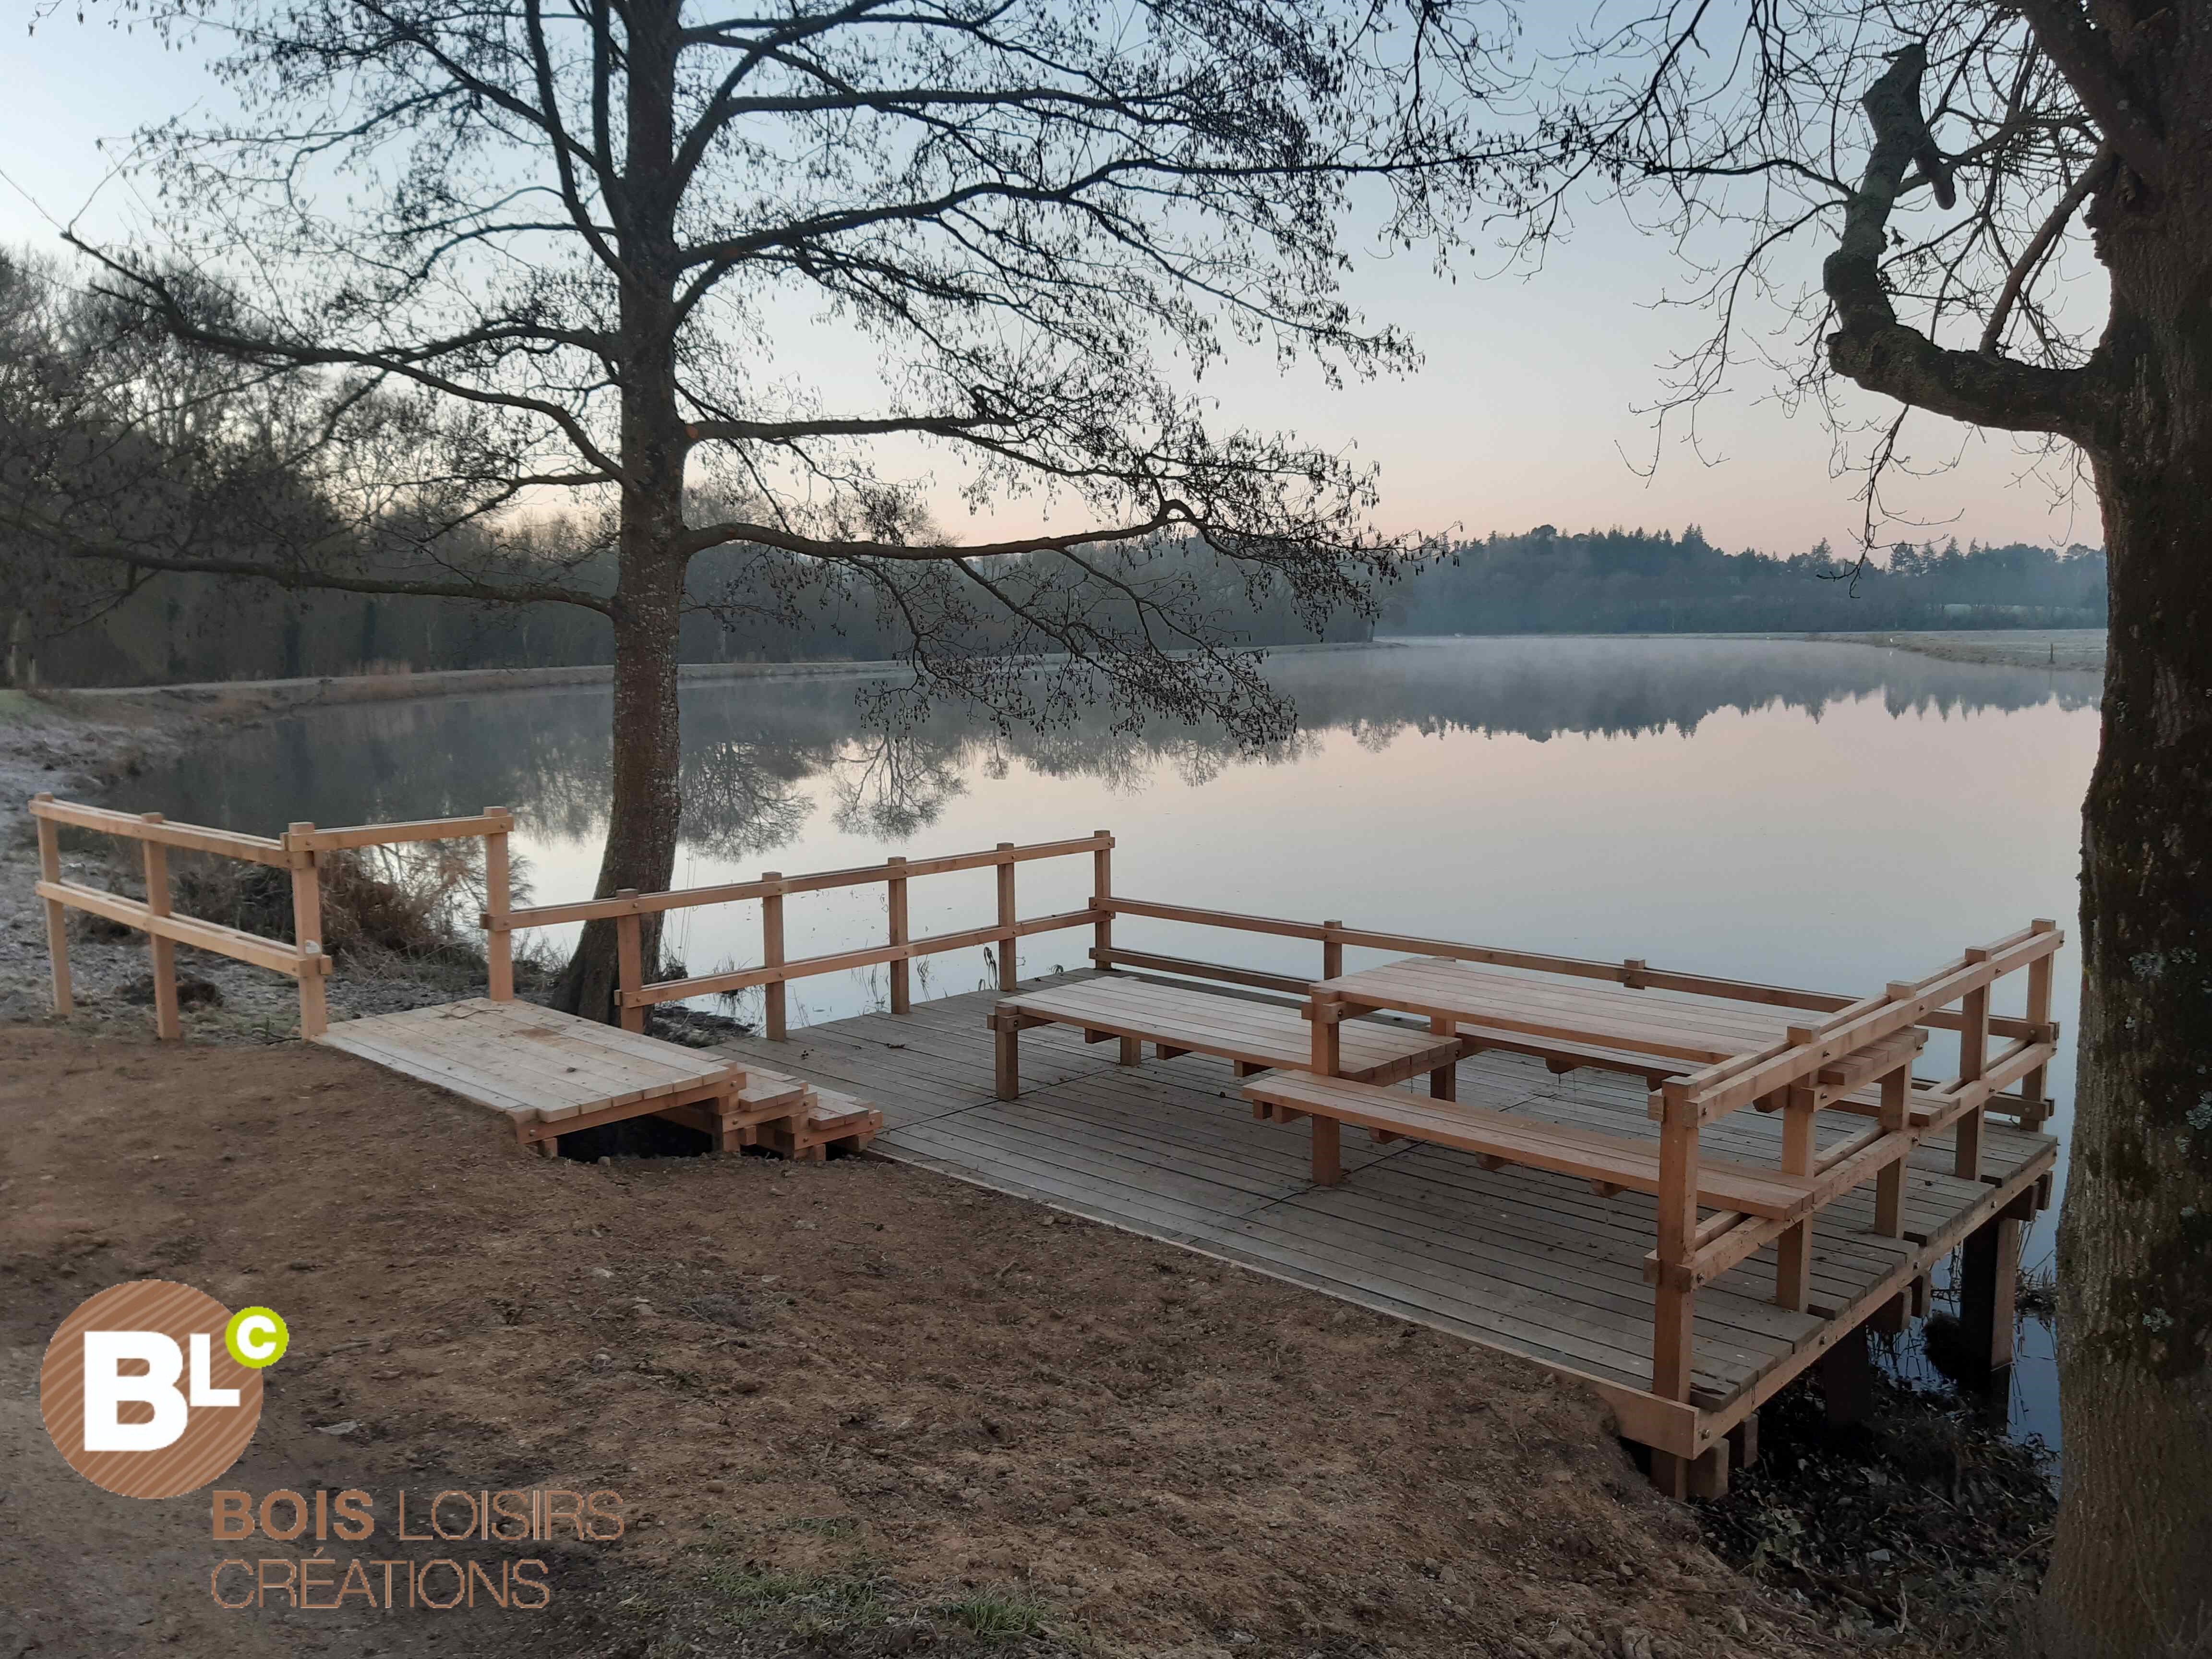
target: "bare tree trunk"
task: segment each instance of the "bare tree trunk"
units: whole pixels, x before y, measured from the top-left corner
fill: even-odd
[[[665,889],[672,882],[681,815],[678,637],[683,589],[683,563],[665,542],[659,548],[624,554],[621,600],[616,621],[609,829],[594,895],[605,897],[626,887],[648,892]],[[614,925],[605,921],[588,923],[556,993],[556,1006],[610,1024],[617,1019],[617,964]],[[659,917],[648,916],[643,931],[647,970],[659,960]]]
[[[614,612],[615,660],[611,819],[595,896],[664,890],[672,878],[681,808],[678,665],[685,569],[684,492],[690,441],[680,410],[676,370],[678,270],[674,213],[683,189],[674,170],[676,70],[681,33],[681,0],[634,0],[628,15],[628,44],[622,80],[626,133],[618,219],[623,274],[619,325],[623,486],[619,579]],[[612,923],[588,923],[556,996],[565,1010],[611,1023],[618,1018],[617,941]],[[642,931],[647,973],[659,960],[660,917],[649,916]]]
[[[2102,744],[2085,810],[2082,922],[2085,980],[2072,1160],[2058,1247],[2064,1497],[2061,1524],[2043,1601],[2043,1645],[2062,1659],[2212,1654],[2212,258],[2177,201],[2152,226],[2107,238],[2116,319],[2106,340],[2128,370],[2120,429],[2095,458],[2111,564],[2112,612]]]

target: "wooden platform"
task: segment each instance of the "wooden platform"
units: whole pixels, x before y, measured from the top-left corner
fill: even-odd
[[[1654,1296],[1644,1267],[1656,1230],[1654,1200],[1632,1192],[1601,1198],[1583,1181],[1519,1166],[1486,1171],[1471,1153],[1347,1133],[1343,1186],[1311,1186],[1305,1133],[1255,1121],[1229,1063],[1197,1054],[1122,1067],[1073,1030],[1043,1026],[1027,1034],[1024,1092],[1011,1103],[995,1100],[989,1013],[1002,993],[986,991],[801,1029],[781,1043],[755,1038],[726,1046],[725,1053],[877,1101],[885,1119],[877,1152],[1222,1258],[1525,1358],[1579,1379],[1612,1403],[1628,1437],[1687,1458],[1704,1452],[1771,1394],[2000,1212],[2033,1203],[2032,1188],[2055,1164],[2056,1140],[1991,1121],[1984,1130],[1983,1182],[1955,1177],[1950,1135],[1931,1137],[1910,1160],[1903,1242],[1875,1237],[1871,1184],[1823,1211],[1814,1230],[1811,1303],[1803,1313],[1774,1306],[1775,1260],[1770,1245],[1698,1293],[1692,1404],[1650,1395]],[[1540,1121],[1656,1140],[1641,1079],[1584,1069],[1558,1077],[1532,1057],[1489,1051],[1459,1064],[1460,1100]],[[1746,1110],[1706,1131],[1712,1156],[1771,1166],[1783,1128],[1777,1118]],[[1822,1119],[1822,1146],[1847,1139],[1858,1124]]]
[[[472,1000],[341,1022],[316,1040],[416,1079],[433,1084],[507,1115],[522,1143],[550,1154],[562,1134],[647,1115],[664,1115],[709,1135],[718,1151],[762,1143],[793,1158],[818,1159],[832,1146],[865,1147],[880,1125],[880,1114],[870,1103],[713,1052],[691,1049],[520,1000]]]

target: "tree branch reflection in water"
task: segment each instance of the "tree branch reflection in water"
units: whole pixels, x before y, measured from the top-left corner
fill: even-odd
[[[835,676],[692,683],[684,689],[684,844],[696,855],[732,863],[793,843],[809,824],[820,779],[838,831],[896,844],[926,830],[971,777],[1003,777],[1018,765],[1045,778],[1095,777],[1115,793],[1135,794],[1164,773],[1196,787],[1241,763],[1294,764],[1336,732],[1375,753],[1404,741],[1468,732],[1548,740],[1568,735],[1691,734],[1715,714],[1786,708],[1818,720],[1833,705],[1876,695],[1892,716],[2094,705],[2095,677],[1956,663],[1857,646],[1786,640],[1514,636],[1276,655],[1269,677],[1297,702],[1302,730],[1255,752],[1201,727],[1161,721],[1132,732],[1102,712],[1042,732],[995,730],[975,714],[945,706],[895,730],[866,720],[863,680]],[[568,688],[319,709],[278,718],[206,744],[173,767],[147,771],[116,792],[117,805],[264,834],[301,817],[328,824],[435,816],[507,804],[526,817],[534,836],[589,842],[603,834],[610,761],[603,688]]]

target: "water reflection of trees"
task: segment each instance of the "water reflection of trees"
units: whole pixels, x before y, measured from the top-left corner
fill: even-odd
[[[684,690],[686,842],[703,855],[735,862],[789,843],[814,811],[819,779],[836,828],[896,842],[926,827],[971,775],[1001,775],[1016,763],[1048,776],[1087,775],[1133,793],[1163,774],[1200,784],[1243,758],[1290,763],[1336,734],[1378,751],[1410,735],[1510,734],[1540,741],[1571,733],[1618,737],[1694,731],[1716,714],[1788,708],[1819,719],[1832,706],[1874,696],[1896,717],[2094,705],[2099,690],[2094,678],[1949,662],[1859,647],[1786,641],[1516,637],[1277,656],[1270,676],[1297,702],[1303,731],[1253,757],[1204,728],[1163,722],[1131,732],[1104,710],[1042,732],[999,731],[951,706],[890,730],[870,721],[863,682],[842,677],[695,683]],[[605,690],[587,687],[333,708],[281,718],[229,736],[168,770],[144,774],[118,792],[117,804],[267,834],[310,815],[325,824],[437,816],[505,803],[543,834],[587,842],[603,832],[610,779]]]

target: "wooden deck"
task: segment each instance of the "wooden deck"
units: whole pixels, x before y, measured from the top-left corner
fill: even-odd
[[[1195,1054],[1125,1067],[1073,1030],[1041,1026],[1026,1034],[1022,1095],[995,1100],[990,1012],[1003,993],[983,991],[918,1005],[908,1015],[871,1014],[727,1045],[723,1052],[876,1101],[885,1115],[879,1153],[1224,1259],[1571,1374],[1608,1399],[1630,1437],[1689,1457],[1703,1453],[1780,1387],[2000,1212],[2033,1203],[2032,1188],[2056,1161],[2053,1138],[1988,1121],[1980,1182],[1955,1177],[1951,1133],[1929,1138],[1910,1158],[1902,1241],[1875,1237],[1871,1182],[1822,1212],[1814,1226],[1811,1297],[1804,1312],[1774,1305],[1775,1252],[1770,1245],[1698,1292],[1691,1404],[1650,1395],[1655,1300],[1645,1267],[1656,1229],[1655,1200],[1632,1192],[1601,1198],[1584,1182],[1521,1166],[1485,1170],[1472,1155],[1435,1146],[1346,1137],[1342,1187],[1312,1186],[1306,1132],[1255,1121],[1228,1063]],[[1657,1140],[1640,1079],[1585,1069],[1555,1077],[1534,1058],[1492,1050],[1459,1063],[1460,1100],[1540,1121]],[[1741,1110],[1706,1131],[1713,1157],[1772,1166],[1783,1132],[1780,1116]],[[1821,1121],[1822,1147],[1849,1138],[1857,1124]]]

